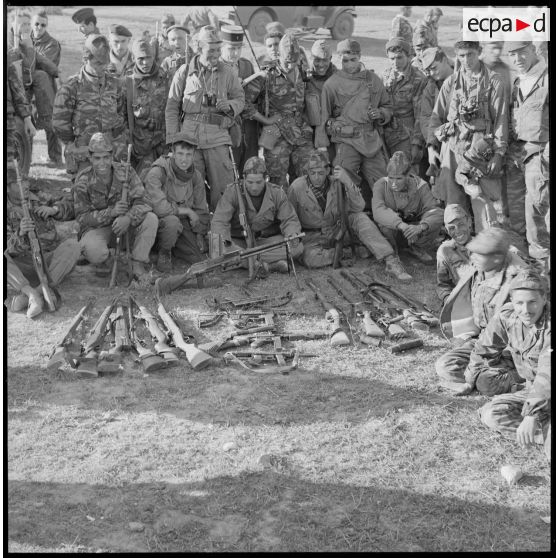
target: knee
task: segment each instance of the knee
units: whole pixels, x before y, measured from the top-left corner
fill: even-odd
[[[99,264],[104,262],[108,259],[110,252],[107,244],[103,239],[87,237],[87,235],[80,240],[81,250],[85,258],[92,264]]]
[[[158,225],[159,231],[162,231],[170,233],[175,233],[178,235],[183,230],[183,226],[178,216],[174,215],[169,215],[159,219]]]
[[[481,422],[489,428],[493,429],[497,429],[498,425],[498,414],[496,411],[496,406],[493,401],[489,401],[478,410]]]
[[[145,213],[145,215],[143,220],[140,225],[141,230],[145,232],[151,232],[155,234],[158,228],[159,220],[155,213],[151,212]]]
[[[73,238],[69,238],[62,242],[59,247],[64,253],[65,259],[78,262],[76,261],[81,257],[82,248],[79,242]]]
[[[435,369],[437,374],[440,379],[448,379],[449,375],[448,376],[448,372],[450,361],[450,357],[447,352],[436,360],[435,365]]]

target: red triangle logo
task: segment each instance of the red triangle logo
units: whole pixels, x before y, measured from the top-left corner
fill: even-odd
[[[516,31],[519,31],[524,29],[531,26],[531,25],[521,20],[516,18]]]

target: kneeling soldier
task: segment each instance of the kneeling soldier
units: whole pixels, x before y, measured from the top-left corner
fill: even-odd
[[[158,220],[145,199],[145,191],[140,179],[132,168],[129,169],[128,181],[128,202],[122,201],[122,192],[126,175],[126,165],[112,161],[112,145],[102,133],[94,133],[89,143],[89,158],[91,166],[84,169],[77,175],[73,193],[76,218],[80,226],[80,240],[84,257],[91,263],[97,266],[98,274],[108,274],[109,244],[111,239],[129,232],[134,236],[131,257],[134,276],[140,278],[147,273],[143,264],[149,264],[149,252],[154,243],[157,230]]]
[[[295,211],[282,188],[267,181],[266,163],[260,158],[252,156],[244,165],[244,179],[240,185],[246,211],[246,218],[253,234],[256,246],[263,245],[301,232],[301,226]],[[246,247],[242,239],[243,234],[239,219],[239,202],[236,186],[229,184],[217,205],[211,224],[211,233],[221,235],[227,248],[232,250]],[[288,272],[288,267],[284,248],[280,247],[260,255],[262,260],[269,271]],[[292,257],[297,258],[303,253],[303,246],[296,238],[290,245]]]
[[[386,271],[401,281],[411,281],[411,276],[406,273],[388,241],[382,236],[375,223],[368,218],[363,211],[365,203],[359,190],[352,180],[348,172],[340,166],[336,166],[332,175],[328,175],[330,168],[326,152],[315,150],[311,154],[305,168],[305,175],[298,178],[292,183],[288,191],[288,198],[296,212],[306,235],[302,260],[305,266],[311,268],[324,267],[332,264],[335,250],[335,238],[341,218],[336,191],[336,181],[340,182],[345,192],[347,220],[350,231],[377,259],[385,261]],[[347,242],[350,237],[346,235]]]
[[[189,264],[201,261],[203,256],[197,241],[197,235],[204,235],[208,232],[210,220],[204,182],[200,173],[193,167],[194,146],[187,141],[184,133],[175,134],[172,145],[172,154],[158,158],[147,172],[144,181],[147,199],[159,219],[159,224],[157,236],[158,252],[157,269],[164,273],[172,271],[171,250]]]

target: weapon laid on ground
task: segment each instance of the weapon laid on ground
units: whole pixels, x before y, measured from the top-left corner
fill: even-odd
[[[39,279],[41,291],[49,311],[53,312],[56,311],[56,296],[50,285],[52,281],[50,279],[47,266],[45,262],[40,242],[35,230],[26,232],[28,237],[31,249],[31,254],[34,268]],[[30,208],[28,199],[25,194],[19,171],[19,166],[16,161],[13,166],[16,174],[16,179],[20,194],[23,216],[28,219],[32,219],[30,212]]]
[[[342,314],[325,298],[318,287],[311,281],[307,279],[306,281],[308,286],[312,290],[326,312],[326,319],[334,324],[330,339],[330,344],[333,346],[348,345],[350,341],[345,331],[341,327]]]
[[[69,362],[72,367],[76,367],[77,363],[73,358],[70,362],[68,359],[66,347],[72,340],[78,328],[92,308],[95,301],[94,299],[90,299],[81,309],[76,315],[62,338],[53,348],[46,367],[50,371],[58,369],[64,361]]]
[[[103,352],[99,355],[98,372],[102,375],[115,374],[121,369],[122,363],[122,352],[131,349],[131,344],[127,319],[127,315],[124,311],[122,304],[118,304],[112,320],[112,326],[114,330],[114,344],[107,352]]]
[[[292,293],[289,291],[283,295],[277,296],[264,295],[242,299],[225,299],[219,300],[213,297],[212,301],[205,300],[207,305],[217,310],[223,310],[231,308],[236,309],[254,306],[267,306],[274,308],[283,306],[289,303],[292,299]]]
[[[109,284],[109,288],[113,288],[116,284],[119,258],[120,258],[121,250],[122,237],[126,237],[124,238],[126,245],[126,255],[130,282],[133,276],[130,272],[131,264],[130,258],[129,239],[128,231],[122,235],[119,235],[116,239],[116,245],[114,259]],[[122,188],[122,192],[121,201],[128,204],[129,175],[131,164],[131,158],[132,146],[130,143],[128,146],[126,166],[125,179]]]
[[[211,271],[219,268],[223,271],[236,267],[244,260],[253,256],[261,254],[281,246],[288,246],[289,242],[295,239],[300,239],[306,235],[303,233],[298,233],[287,238],[245,250],[236,250],[222,255],[215,258],[194,263],[184,274],[161,278],[158,278],[155,283],[156,294],[159,299],[165,295],[179,288],[190,279],[194,278],[199,279],[205,274]]]

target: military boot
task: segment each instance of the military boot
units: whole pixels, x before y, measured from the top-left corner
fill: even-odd
[[[404,268],[398,256],[393,254],[385,257],[385,268],[387,273],[393,276],[400,281],[404,282],[408,282],[412,281],[412,276],[407,273]]]
[[[132,272],[134,277],[138,279],[141,279],[149,275],[149,274],[145,268],[145,264],[144,263],[137,260],[132,260]]]
[[[32,319],[38,316],[43,312],[44,306],[44,300],[41,293],[35,289],[30,289],[27,293],[29,301],[27,311],[27,317]]]
[[[27,295],[23,293],[17,293],[12,299],[9,305],[10,312],[20,312],[28,308],[29,304],[29,299]]]
[[[172,258],[170,250],[159,250],[158,254],[156,268],[162,273],[170,273],[172,270]]]
[[[409,253],[423,263],[429,263],[433,261],[433,257],[428,254],[425,250],[414,244],[409,246],[408,251]]]

